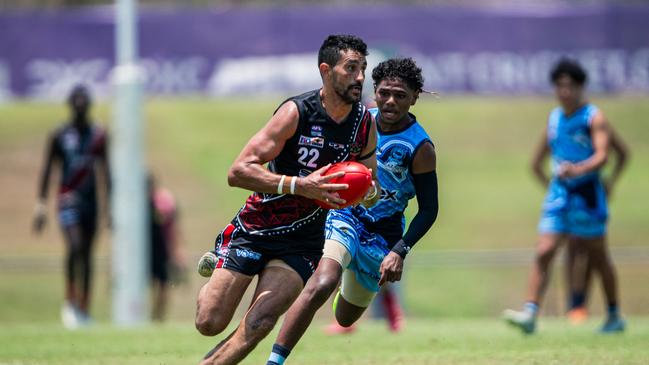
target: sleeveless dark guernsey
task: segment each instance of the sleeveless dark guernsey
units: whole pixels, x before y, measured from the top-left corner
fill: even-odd
[[[299,122],[295,133],[286,143],[279,156],[269,163],[269,169],[278,174],[290,176],[305,176],[329,163],[357,160],[368,141],[372,118],[366,108],[360,103],[354,103],[350,113],[342,123],[338,124],[328,116],[321,103],[320,90],[314,90],[286,100],[296,103],[299,111]],[[231,223],[240,230],[239,234],[251,236],[270,242],[283,241],[294,242],[306,249],[321,248],[324,241],[324,228],[327,210],[321,208],[312,200],[298,195],[259,193],[255,192],[247,199],[246,203]],[[286,187],[291,179],[286,178]]]

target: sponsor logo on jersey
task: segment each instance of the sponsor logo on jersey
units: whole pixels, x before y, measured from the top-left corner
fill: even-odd
[[[382,188],[381,190],[380,199],[383,200],[394,201],[398,201],[397,195],[398,191],[396,190],[387,190]]]
[[[333,142],[329,142],[328,145],[328,146],[333,148],[334,150],[338,150],[346,148],[345,147],[345,145],[343,144]]]
[[[298,143],[299,145],[308,146],[319,148],[323,148],[324,146],[324,138],[320,137],[309,137],[302,135],[301,135]]]
[[[261,258],[261,254],[250,250],[237,248],[236,250],[236,254],[237,256],[253,260],[258,260]]]
[[[305,177],[311,174],[312,172],[312,171],[305,169],[300,169],[299,173],[298,174],[299,177]]]

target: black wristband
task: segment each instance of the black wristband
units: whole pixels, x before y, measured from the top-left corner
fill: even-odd
[[[395,244],[391,250],[393,252],[397,253],[401,258],[405,259],[406,255],[410,252],[411,247],[406,244],[403,239],[401,239]]]

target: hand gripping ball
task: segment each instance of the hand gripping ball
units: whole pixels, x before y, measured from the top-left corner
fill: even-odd
[[[372,173],[367,167],[360,163],[352,161],[346,161],[333,164],[330,168],[325,171],[324,176],[329,175],[337,172],[344,171],[345,175],[330,180],[329,183],[338,184],[348,184],[348,189],[336,191],[340,197],[347,202],[341,208],[357,204],[362,200],[372,183]],[[331,205],[324,201],[316,200],[316,203],[320,206],[327,209],[332,209]]]

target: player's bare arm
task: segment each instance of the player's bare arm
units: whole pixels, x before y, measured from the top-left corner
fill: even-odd
[[[610,137],[610,131],[608,123],[604,115],[600,110],[594,116],[591,125],[591,136],[594,152],[592,156],[582,162],[575,164],[567,163],[561,166],[559,173],[559,177],[563,178],[579,176],[591,172],[600,168],[607,162]]]
[[[543,163],[550,152],[547,139],[547,127],[544,129],[535,149],[532,158],[531,165],[532,171],[535,177],[545,186],[549,185],[550,178],[546,173],[543,167]]]
[[[612,151],[616,156],[615,162],[610,175],[605,182],[606,189],[609,196],[612,194],[613,188],[617,182],[628,161],[630,152],[628,146],[618,133],[613,128],[609,122],[609,127],[610,137],[609,144]]]
[[[362,205],[366,207],[370,207],[377,203],[380,199],[381,187],[377,175],[377,169],[376,152],[377,137],[376,122],[372,119],[367,146],[362,150],[361,154],[364,158],[358,161],[361,163],[372,171],[372,185],[365,198],[362,202]]]
[[[281,106],[265,127],[252,137],[232,165],[228,173],[228,185],[263,193],[274,193],[279,191],[290,194],[292,182],[294,186],[293,193],[314,199],[327,200],[335,204],[343,204],[344,202],[335,191],[348,188],[346,184],[332,184],[327,182],[344,174],[340,173],[324,176],[323,174],[329,166],[325,166],[305,177],[286,177],[282,180],[282,176],[269,171],[264,165],[278,156],[281,152],[287,140],[295,134],[299,118],[299,114],[296,104],[292,102],[287,102]],[[283,186],[278,188],[281,181]]]
[[[51,134],[48,138],[43,168],[41,172],[39,183],[38,198],[35,208],[33,223],[33,229],[35,233],[40,233],[46,224],[46,204],[49,187],[49,183],[52,167],[56,160],[57,155],[55,141],[55,134]]]
[[[436,154],[434,146],[430,143],[424,143],[417,151],[413,159],[412,166],[412,170],[413,174],[417,175],[431,172],[436,171]]]
[[[381,285],[387,281],[392,282],[401,280],[405,255],[430,228],[436,219],[438,210],[436,167],[436,155],[434,147],[431,143],[424,143],[417,151],[413,159],[412,170],[415,181],[416,192],[419,209],[409,226],[407,231],[404,236],[386,256],[382,262],[380,268],[381,277],[378,285]]]

